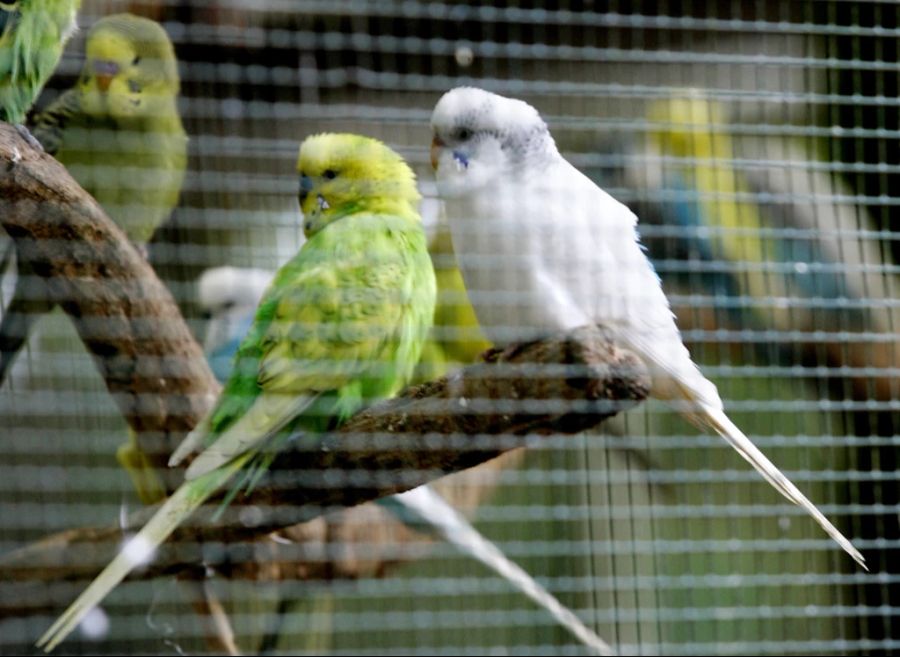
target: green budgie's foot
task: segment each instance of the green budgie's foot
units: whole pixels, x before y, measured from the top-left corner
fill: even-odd
[[[43,153],[44,149],[41,143],[35,138],[24,124],[15,124],[15,128],[22,138],[33,148]]]
[[[166,491],[152,464],[135,442],[133,435],[128,442],[124,443],[117,449],[116,457],[121,466],[127,471],[139,498],[143,504],[150,505],[160,501],[166,497]]]

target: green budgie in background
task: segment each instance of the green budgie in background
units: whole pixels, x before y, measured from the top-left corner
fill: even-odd
[[[188,516],[240,472],[231,492],[245,486],[250,489],[292,431],[303,430],[314,433],[335,427],[368,403],[397,393],[411,377],[429,330],[435,307],[436,284],[417,207],[419,197],[413,173],[399,155],[375,139],[345,134],[323,134],[308,138],[299,149],[300,199],[307,241],[298,253],[279,270],[257,309],[254,323],[237,352],[234,370],[214,407],[177,449],[170,462],[175,465],[196,449],[205,448],[187,469],[185,482],[37,643],[49,652],[141,561],[133,555],[148,555]]]
[[[99,202],[107,214],[142,252],[158,226],[167,219],[178,202],[186,166],[187,138],[176,106],[180,83],[174,49],[164,29],[157,22],[129,14],[116,14],[99,20],[87,36],[85,64],[78,82],[35,118],[33,131],[45,150],[64,164],[77,182]],[[8,371],[38,318],[53,309],[45,283],[28,267],[19,265],[15,291],[0,324],[0,383],[6,379]]]
[[[21,132],[27,133],[23,125],[26,114],[58,64],[66,42],[76,28],[76,16],[81,0],[19,0],[14,2],[0,1],[0,120],[15,124]]]
[[[432,332],[424,348],[422,358],[415,377],[417,381],[426,381],[438,378],[453,368],[475,362],[481,354],[491,346],[482,333],[476,316],[468,297],[464,282],[455,257],[449,231],[444,225],[438,225],[436,233],[428,245],[436,275],[438,294]]]
[[[155,21],[130,14],[118,14],[105,17],[96,23],[87,37],[85,63],[81,76],[73,88],[63,94],[35,119],[34,133],[45,148],[67,167],[79,184],[97,200],[108,214],[135,244],[144,245],[177,205],[186,167],[187,139],[177,107],[180,81],[174,48],[165,30]]]

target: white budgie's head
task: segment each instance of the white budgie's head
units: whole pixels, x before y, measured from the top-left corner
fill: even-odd
[[[448,92],[437,102],[431,121],[433,136],[431,155],[442,195],[460,195],[489,184],[499,175],[504,175],[525,164],[534,164],[541,156],[557,152],[546,125],[536,110],[524,101],[505,97],[473,87],[459,87]]]
[[[273,278],[275,273],[267,270],[224,266],[209,269],[203,272],[198,281],[198,301],[209,321],[204,346],[210,352],[232,339],[243,337],[237,334],[245,323],[249,325],[260,299]]]

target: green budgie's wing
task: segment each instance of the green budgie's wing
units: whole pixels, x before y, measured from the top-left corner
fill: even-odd
[[[8,3],[0,2],[0,49],[3,59],[0,59],[5,65],[10,57],[8,52],[14,31],[20,15],[18,3]],[[6,65],[2,70],[4,74],[11,71],[11,65]]]
[[[372,215],[355,220],[342,218],[343,229],[337,225],[319,235],[279,273],[260,305],[253,328],[237,353],[235,371],[209,420],[206,440],[215,441],[193,462],[186,475],[189,480],[212,470],[247,450],[257,449],[321,397],[325,400],[309,416],[310,427],[326,428],[329,422],[343,420],[361,407],[365,399],[390,395],[408,378],[417,359],[427,322],[420,319],[412,293],[418,270],[416,256],[430,267],[422,242],[420,251],[408,248],[405,237],[365,228],[372,223]]]
[[[0,3],[0,119],[7,121],[15,121],[16,107],[19,104],[15,86],[18,76],[18,68],[19,55],[15,35],[20,16],[18,4],[6,4]]]
[[[72,120],[80,116],[82,111],[81,104],[81,94],[77,88],[73,88],[61,95],[35,117],[31,133],[39,141],[47,154],[56,155],[60,148],[66,128]]]
[[[38,7],[33,3],[24,7],[21,2],[0,2],[0,106],[0,120],[20,124],[46,81],[54,71],[70,32],[69,28],[74,24],[74,10],[77,3],[55,1]]]

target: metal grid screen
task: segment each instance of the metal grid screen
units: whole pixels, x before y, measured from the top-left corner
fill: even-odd
[[[319,132],[352,132],[379,138],[404,156],[418,175],[424,220],[434,245],[443,233],[429,155],[431,111],[443,92],[467,84],[525,100],[540,111],[565,158],[640,216],[639,230],[695,361],[718,387],[730,416],[865,554],[871,573],[858,568],[802,511],[776,494],[721,438],[696,430],[664,404],[650,400],[584,433],[547,436],[494,462],[439,480],[436,489],[487,537],[621,654],[843,654],[892,652],[900,645],[897,438],[900,422],[900,288],[898,284],[900,157],[900,7],[893,2],[498,2],[488,5],[405,0],[84,1],[75,35],[31,114],[37,115],[80,78],[89,28],[108,13],[128,11],[160,21],[174,44],[182,83],[178,106],[189,140],[187,170],[177,206],[146,247],[147,256],[199,342],[221,347],[229,333],[241,333],[270,275],[303,244],[296,164],[298,143]],[[209,566],[140,571],[116,589],[59,650],[64,653],[199,653],[206,652],[354,654],[582,654],[587,649],[551,616],[494,573],[422,527],[404,527],[385,505],[369,504],[330,514],[269,538],[204,550]],[[0,653],[37,652],[32,644],[100,568],[90,549],[48,551],[46,538],[74,528],[114,526],[143,506],[116,454],[129,428],[68,317],[57,308],[39,320],[0,390]],[[216,289],[226,296],[209,301],[200,282],[210,269],[236,267]],[[4,307],[13,291],[16,265],[9,262],[3,281]],[[252,497],[234,504],[252,514]]]

